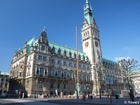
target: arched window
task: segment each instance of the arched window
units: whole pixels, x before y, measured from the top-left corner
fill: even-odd
[[[49,75],[48,74],[48,70],[46,68],[45,70],[44,73],[45,71],[45,76]]]
[[[62,71],[61,77],[63,78],[64,77],[64,73]]]
[[[56,70],[55,72],[55,76],[57,77],[57,73],[58,74]]]

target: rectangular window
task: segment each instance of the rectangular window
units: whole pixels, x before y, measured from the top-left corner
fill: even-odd
[[[57,88],[59,89],[60,88],[60,84],[57,84]]]
[[[64,77],[66,80],[66,72],[64,72]]]
[[[42,60],[42,56],[40,55],[38,55],[38,60]]]
[[[20,71],[20,76],[22,76],[22,73]]]
[[[45,46],[43,44],[41,47],[41,51],[44,51],[45,50]]]
[[[70,62],[69,61],[69,66],[72,67],[72,63]]]
[[[39,67],[37,67],[36,74],[37,75],[39,75]]]
[[[83,65],[83,69],[85,69],[85,65]]]
[[[40,68],[40,76],[44,76],[44,68]]]
[[[61,71],[58,71],[58,77],[61,77]]]
[[[66,84],[64,84],[64,89],[66,89]]]
[[[61,65],[61,61],[59,59],[57,63],[59,65]]]
[[[87,70],[89,70],[89,66],[87,66]]]
[[[79,64],[79,68],[81,68],[81,64]]]
[[[76,68],[76,63],[74,63],[74,67]]]
[[[51,59],[53,60],[50,62],[55,63],[55,59]]]
[[[47,59],[47,57],[45,56],[43,56],[43,61],[46,61]]]
[[[52,90],[53,86],[53,83],[51,83],[50,87]]]
[[[67,66],[67,64],[65,60],[64,62],[64,66]]]
[[[52,70],[51,73],[51,77],[54,77],[54,70]]]

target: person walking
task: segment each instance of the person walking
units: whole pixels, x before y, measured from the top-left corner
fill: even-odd
[[[85,101],[86,101],[86,97],[84,93],[83,94],[82,100]]]

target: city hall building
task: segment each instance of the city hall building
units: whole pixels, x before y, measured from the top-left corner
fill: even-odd
[[[46,37],[48,36],[44,28],[38,39],[33,38],[25,43],[22,49],[14,52],[14,56],[11,63],[10,72],[10,85],[9,90],[11,93],[15,93],[24,92],[27,96],[47,94],[52,95],[62,95],[66,96],[71,95],[75,95],[76,91],[77,77],[77,72],[78,72],[79,94],[85,93],[86,94],[90,94],[99,95],[99,90],[103,94],[108,94],[108,89],[112,89],[114,93],[119,94],[123,87],[123,82],[121,78],[121,72],[114,67],[116,63],[107,59],[102,58],[102,51],[100,41],[99,30],[95,21],[92,14],[92,10],[88,0],[86,0],[86,4],[84,10],[84,18],[83,25],[81,31],[82,48],[82,52],[78,51],[78,55],[76,50],[72,48],[65,47],[58,44],[53,43]],[[78,71],[77,68],[77,63],[78,65]],[[76,62],[78,58],[78,63]]]

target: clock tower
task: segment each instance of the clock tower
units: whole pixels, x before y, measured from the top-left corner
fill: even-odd
[[[91,70],[92,74],[91,78],[93,82],[94,86],[93,85],[93,90],[94,94],[96,90],[97,93],[97,86],[96,88],[95,83],[98,77],[96,74],[97,74],[96,70],[96,66],[100,64],[101,66],[102,62],[102,55],[101,46],[100,42],[99,31],[94,18],[92,14],[92,9],[90,5],[89,4],[88,0],[86,0],[86,6],[84,8],[84,20],[81,32],[82,38],[82,49],[85,54],[86,52],[86,54],[88,57],[90,61],[91,65]]]

